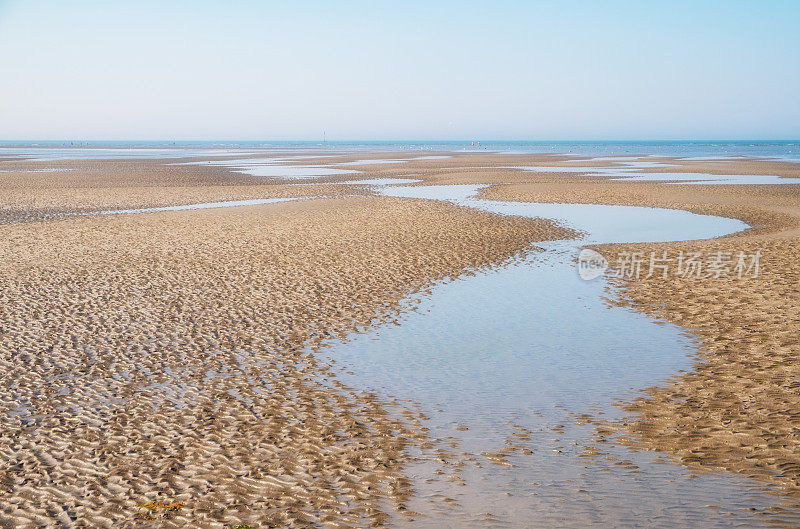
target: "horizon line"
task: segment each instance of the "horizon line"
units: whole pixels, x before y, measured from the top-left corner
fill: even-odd
[[[475,138],[463,139],[351,139],[324,140],[318,139],[161,139],[0,139],[0,143],[7,144],[17,143],[26,144],[37,142],[46,143],[143,143],[147,142],[168,143],[207,143],[212,142],[227,143],[316,143],[320,144],[365,143],[469,143],[473,142],[488,143],[637,143],[666,143],[675,142],[686,143],[690,142],[707,143],[743,143],[747,142],[758,143],[772,142],[777,143],[800,143],[800,138],[768,138],[764,139],[744,138],[680,138],[658,139],[643,138],[631,139],[479,139]]]

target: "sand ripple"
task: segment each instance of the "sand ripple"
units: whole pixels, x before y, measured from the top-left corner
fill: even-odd
[[[402,509],[411,491],[403,470],[407,447],[424,439],[419,420],[395,405],[341,385],[328,367],[302,351],[306,345],[396,316],[400,301],[435,280],[499,261],[525,250],[531,241],[563,234],[549,223],[498,217],[430,202],[380,198],[351,198],[211,210],[84,218],[0,226],[0,453],[5,464],[0,479],[0,525],[11,527],[216,527],[245,522],[257,527],[316,524],[379,525],[390,509]]]

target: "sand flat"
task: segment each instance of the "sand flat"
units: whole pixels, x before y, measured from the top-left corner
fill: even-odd
[[[342,386],[329,368],[301,350],[322,340],[394,318],[403,302],[435,281],[499,263],[529,249],[529,243],[572,235],[548,222],[496,216],[434,202],[374,197],[375,189],[343,184],[351,175],[320,177],[302,185],[242,175],[219,165],[175,165],[189,160],[3,161],[0,183],[2,209],[0,277],[2,451],[5,462],[3,524],[29,528],[60,520],[64,525],[217,527],[219,523],[302,523],[381,524],[391,510],[404,508],[412,490],[404,470],[409,447],[427,445],[423,419],[402,405]],[[626,426],[601,424],[628,433],[626,443],[667,452],[686,465],[733,471],[777,483],[795,497],[800,489],[796,408],[800,192],[798,186],[699,186],[617,181],[574,173],[529,173],[509,166],[607,166],[615,162],[554,155],[454,154],[449,158],[414,160],[405,153],[360,154],[297,159],[291,165],[340,163],[364,159],[408,158],[403,164],[368,163],[359,178],[414,178],[418,184],[492,184],[481,195],[490,199],[670,207],[737,218],[755,227],[744,233],[714,241],[599,247],[600,251],[762,251],[763,276],[749,282],[644,280],[619,284],[618,297],[638,309],[691,329],[702,344],[696,368],[626,407],[633,419]],[[713,172],[717,174],[778,174],[793,183],[799,174],[796,164],[759,160],[688,160],[648,157],[648,161],[670,165],[644,168],[643,172]],[[325,195],[329,198],[270,205],[98,217],[69,215],[106,210],[163,207],[196,203]]]
[[[31,528],[61,519],[66,526],[109,526],[210,527],[245,522],[258,526],[311,523],[380,524],[387,509],[401,507],[411,490],[402,472],[406,447],[425,437],[415,416],[388,412],[395,406],[341,386],[326,366],[300,351],[304,345],[394,316],[400,301],[439,278],[501,261],[526,249],[532,241],[566,234],[548,222],[500,217],[430,202],[385,198],[347,198],[220,209],[66,219],[1,225],[0,297],[2,382],[0,386],[0,451],[7,466],[3,484],[2,524]]]
[[[694,371],[676,377],[669,385],[648,389],[646,396],[624,406],[633,420],[624,427],[634,434],[627,439],[635,446],[667,452],[686,465],[705,468],[724,469],[779,484],[792,497],[800,496],[800,437],[797,432],[798,391],[800,337],[800,189],[796,186],[713,186],[703,187],[636,182],[599,182],[578,177],[496,187],[485,191],[487,198],[508,200],[551,201],[646,205],[677,208],[741,219],[754,227],[750,230],[719,239],[678,243],[598,246],[597,250],[611,258],[620,252],[667,253],[673,257],[680,253],[761,252],[759,278],[746,280],[658,277],[618,280],[616,292],[620,302],[688,329],[699,338],[701,346]],[[773,162],[750,161],[715,162],[726,171],[767,171],[777,169]],[[795,166],[787,175],[787,180],[798,171]],[[769,167],[756,168],[763,162]]]

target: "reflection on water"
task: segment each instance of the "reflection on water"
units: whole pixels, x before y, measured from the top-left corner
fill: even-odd
[[[373,179],[350,180],[341,182],[337,182],[338,184],[361,185],[377,186],[396,185],[408,184],[412,183],[421,182],[421,180],[406,178],[375,178]]]
[[[239,149],[211,149],[189,148],[147,148],[130,146],[126,147],[107,148],[95,147],[0,147],[0,156],[8,156],[35,161],[48,161],[98,159],[154,159],[211,156],[242,156],[250,152]]]
[[[330,165],[345,165],[343,166],[351,165],[355,166],[364,165],[375,165],[392,164],[405,163],[409,161],[409,159],[364,159],[352,161],[335,163]]]
[[[556,219],[587,234],[577,245],[596,244],[615,242],[660,242],[711,238],[747,229],[747,225],[738,220],[706,215],[700,215],[681,210],[628,206],[615,206],[591,204],[562,204],[491,201],[473,198],[484,185],[442,185],[441,186],[387,187],[380,190],[382,195],[415,198],[424,198],[450,201],[465,206],[501,214]]]
[[[301,179],[325,176],[349,174],[357,173],[357,171],[343,170],[317,166],[298,166],[264,165],[241,165],[239,166],[232,166],[236,171],[241,173],[259,177],[294,179]]]
[[[62,172],[66,172],[74,170],[74,168],[69,168],[54,167],[50,168],[46,168],[28,169],[18,170],[20,169],[10,170],[0,169],[0,173],[43,173]]]
[[[332,175],[353,174],[359,173],[359,171],[334,168],[316,165],[285,165],[285,162],[304,157],[278,157],[274,158],[258,158],[196,162],[188,162],[187,165],[214,165],[226,167],[240,173],[259,177],[272,178],[301,179]]]
[[[467,277],[436,286],[414,311],[405,313],[399,326],[382,326],[322,351],[343,366],[344,382],[374,388],[383,395],[414,400],[431,418],[425,424],[438,442],[437,463],[424,453],[409,469],[417,493],[408,509],[424,514],[422,518],[395,517],[395,525],[459,527],[511,526],[516,527],[754,527],[776,500],[745,481],[726,474],[693,474],[683,467],[665,463],[654,453],[633,452],[610,443],[586,424],[576,424],[576,414],[588,412],[611,419],[620,415],[611,404],[690,366],[691,340],[676,326],[655,323],[640,313],[606,306],[604,280],[580,281],[573,260],[580,245],[589,242],[668,240],[710,237],[734,232],[747,227],[738,221],[673,210],[612,206],[503,203],[472,199],[478,186],[385,187],[382,194],[446,200],[499,213],[556,218],[587,233],[584,241],[558,241],[539,244],[545,250],[500,270]]]
[[[601,157],[584,161],[614,161],[617,165],[609,167],[575,166],[518,166],[505,168],[544,173],[579,173],[591,177],[605,177],[620,181],[647,181],[701,185],[774,185],[799,184],[800,180],[783,178],[776,175],[746,175],[728,174],[722,175],[706,173],[686,172],[648,173],[636,172],[643,169],[671,167],[676,165],[658,162],[646,161],[629,161],[623,157],[617,157],[611,158]]]
[[[680,183],[696,185],[779,185],[800,184],[800,180],[771,175],[721,175],[702,173],[646,173],[642,174],[632,174],[614,180],[649,181],[656,181],[674,185]]]
[[[109,210],[87,213],[89,215],[105,215],[160,212],[171,211],[179,211],[203,209],[210,209],[269,204],[290,201],[306,199],[310,197],[292,197],[286,198],[250,199],[246,200],[197,203],[182,205],[145,208],[131,209]]]
[[[397,159],[363,159],[352,161],[335,163],[330,165],[342,165],[346,166],[349,165],[357,166],[362,165],[374,165],[393,164],[404,163],[423,160],[435,160],[451,158],[449,155],[433,155],[429,156],[420,156],[411,158]]]

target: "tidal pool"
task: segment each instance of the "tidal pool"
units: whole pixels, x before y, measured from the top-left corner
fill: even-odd
[[[340,169],[317,165],[286,165],[285,162],[302,158],[290,156],[288,157],[258,158],[226,160],[219,160],[199,162],[186,162],[182,165],[215,165],[227,167],[236,172],[253,176],[269,178],[281,178],[289,180],[303,179],[334,175],[355,174],[360,173],[360,171],[345,169]]]
[[[648,181],[662,182],[668,185],[686,184],[693,185],[781,185],[800,184],[800,179],[784,178],[774,175],[722,175],[703,173],[642,173],[640,174],[631,174],[613,180]]]
[[[108,215],[123,214],[146,213],[193,210],[202,209],[211,209],[231,207],[248,206],[268,204],[298,200],[304,200],[312,197],[290,197],[284,198],[249,199],[245,200],[225,201],[209,202],[170,206],[131,209],[109,210],[87,213],[85,215]]]
[[[435,160],[451,158],[449,155],[433,155],[429,156],[421,156],[410,158],[394,159],[396,158],[386,159],[363,159],[345,162],[339,162],[331,165],[347,166],[351,165],[355,166],[366,165],[372,165],[395,164],[426,160]]]
[[[528,166],[506,167],[508,169],[515,169],[532,172],[551,173],[584,173],[588,176],[595,177],[608,177],[616,181],[644,181],[663,182],[667,184],[720,185],[777,185],[800,184],[800,180],[771,175],[714,174],[707,173],[685,172],[649,173],[636,172],[642,169],[655,168],[674,167],[674,164],[648,161],[627,161],[618,158],[614,160],[618,165],[607,167],[579,166]],[[603,159],[597,158],[590,161]]]
[[[130,147],[116,147],[112,148],[102,147],[0,147],[0,156],[11,156],[32,161],[49,161],[95,159],[154,159],[211,156],[241,156],[250,152],[234,149],[205,149],[184,147],[162,148]]]
[[[398,185],[421,182],[421,180],[408,178],[374,178],[372,179],[352,180],[340,182],[336,182],[339,184],[358,185],[379,186]]]
[[[357,160],[345,162],[340,162],[330,165],[344,166],[348,166],[375,165],[392,164],[405,163],[411,160],[409,159],[364,159],[360,160]]]
[[[653,320],[637,312],[607,305],[605,279],[580,280],[573,260],[581,246],[589,243],[685,240],[720,236],[747,228],[740,221],[673,210],[619,206],[497,202],[473,198],[481,186],[395,186],[379,189],[383,195],[441,200],[503,214],[552,218],[586,233],[583,239],[536,244],[544,250],[503,268],[439,284],[399,319],[400,326],[384,325],[333,344],[317,353],[334,360],[344,383],[373,389],[384,397],[406,401],[431,417],[425,423],[439,453],[421,452],[408,469],[416,494],[407,507],[422,516],[395,515],[394,526],[487,527],[750,527],[768,524],[779,498],[750,481],[726,474],[701,473],[667,462],[662,454],[629,450],[599,437],[592,427],[576,421],[576,414],[588,413],[607,419],[621,416],[612,402],[635,396],[640,388],[659,383],[692,365],[693,341],[678,327]]]

